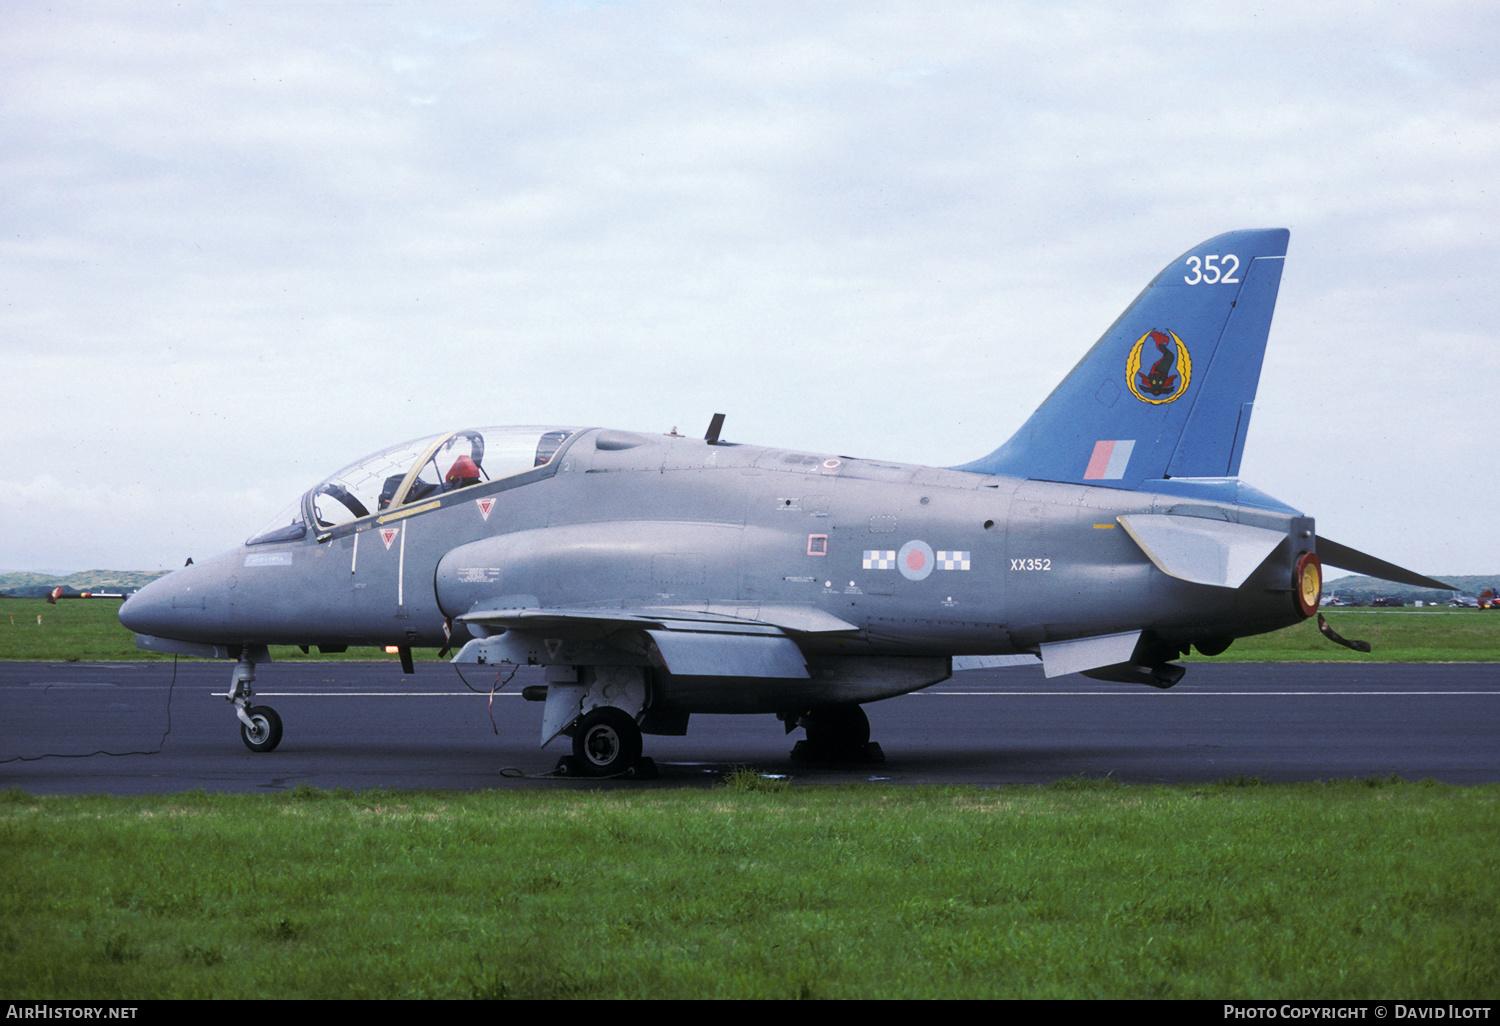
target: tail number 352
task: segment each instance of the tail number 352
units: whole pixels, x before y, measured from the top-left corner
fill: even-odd
[[[1234,254],[1211,254],[1200,257],[1195,255],[1188,257],[1186,261],[1189,271],[1183,278],[1187,285],[1225,283],[1230,284],[1239,283],[1240,279],[1237,275],[1240,265],[1240,259]]]

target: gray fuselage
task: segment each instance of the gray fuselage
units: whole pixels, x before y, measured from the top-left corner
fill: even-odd
[[[1311,537],[1312,520],[1286,512],[1106,487],[1056,483],[692,439],[592,429],[572,435],[546,466],[283,541],[245,545],[156,581],[126,602],[121,620],[143,635],[223,645],[446,645],[445,624],[477,607],[607,610],[674,607],[783,624],[809,654],[941,656],[1035,652],[1042,643],[1143,628],[1178,649],[1279,629],[1302,619],[1290,595],[1297,536]],[[1237,590],[1188,583],[1161,572],[1115,519],[1133,513],[1163,513],[1253,525],[1286,533],[1289,539]],[[789,610],[828,614],[856,630],[799,632]]]

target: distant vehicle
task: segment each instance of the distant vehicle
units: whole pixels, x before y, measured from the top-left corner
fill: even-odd
[[[79,598],[83,599],[96,598],[125,599],[129,593],[122,591],[78,591],[62,586],[57,586],[47,595],[46,600],[49,604],[56,604],[59,599],[70,599]]]
[[[1477,601],[1478,608],[1485,609],[1500,609],[1500,599],[1497,599],[1497,594],[1494,588],[1487,588],[1480,592]]]
[[[1449,605],[1453,607],[1464,608],[1478,608],[1479,604],[1475,598],[1467,596],[1460,596],[1456,595],[1449,600]]]
[[[1377,596],[1370,604],[1374,607],[1403,607],[1406,605],[1405,600],[1398,596]]]

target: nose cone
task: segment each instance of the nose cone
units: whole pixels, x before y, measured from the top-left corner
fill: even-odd
[[[222,633],[222,616],[213,617],[217,622],[210,623],[210,613],[222,574],[216,565],[223,560],[213,560],[176,571],[149,584],[124,601],[118,615],[122,625],[134,632],[159,638],[188,641],[217,641],[215,634]]]
[[[182,627],[175,615],[175,601],[180,584],[174,579],[179,575],[175,573],[152,582],[126,599],[120,608],[118,615],[123,626],[136,633],[161,637],[172,637],[174,630]]]

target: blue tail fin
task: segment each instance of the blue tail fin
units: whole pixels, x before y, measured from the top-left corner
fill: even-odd
[[[1234,477],[1238,472],[1289,237],[1286,229],[1233,231],[1201,243],[1171,263],[1154,279],[1010,440],[986,457],[956,469],[1050,481],[1086,483],[1133,489],[1166,477]]]

